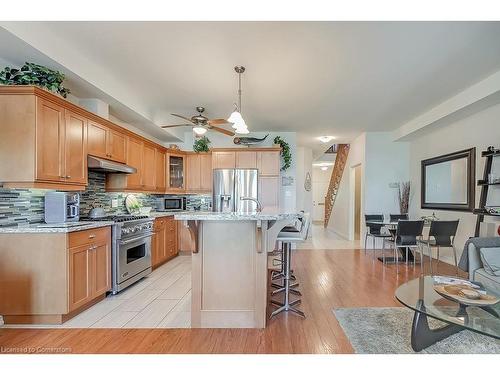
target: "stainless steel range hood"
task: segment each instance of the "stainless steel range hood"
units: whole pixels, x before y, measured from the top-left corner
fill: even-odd
[[[100,171],[108,173],[119,173],[132,174],[137,172],[136,168],[124,164],[88,155],[88,169]]]

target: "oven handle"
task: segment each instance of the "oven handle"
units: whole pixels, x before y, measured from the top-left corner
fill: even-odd
[[[121,240],[120,243],[121,245],[125,245],[130,243],[135,242],[142,239],[148,238],[152,236],[153,235],[150,234],[142,236],[132,238],[127,240]]]

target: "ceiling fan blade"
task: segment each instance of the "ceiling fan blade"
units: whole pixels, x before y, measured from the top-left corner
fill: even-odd
[[[223,119],[211,119],[213,120],[209,120],[208,123],[210,125],[219,125],[230,124],[227,120]]]
[[[171,113],[173,114],[170,115],[175,116],[181,118],[190,122],[190,123],[194,123],[191,119],[181,115]]]
[[[178,124],[176,125],[165,125],[160,127],[163,128],[171,128],[175,127],[190,126],[194,126],[191,124]]]
[[[212,126],[211,125],[210,129],[230,136],[234,136],[235,134],[234,132],[221,128]]]

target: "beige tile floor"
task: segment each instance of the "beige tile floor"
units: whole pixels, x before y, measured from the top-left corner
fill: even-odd
[[[190,328],[191,287],[191,256],[178,256],[155,270],[147,277],[115,296],[110,296],[65,323],[61,325],[2,325],[3,328],[117,328]]]
[[[117,295],[108,297],[65,323],[61,325],[3,325],[2,328],[13,328],[17,327],[30,328],[190,328],[191,290],[191,256],[179,256],[153,271],[150,275]],[[299,249],[327,249],[331,250],[360,248],[359,241],[347,241],[328,229],[324,229],[322,225],[313,224],[308,240],[298,246]]]

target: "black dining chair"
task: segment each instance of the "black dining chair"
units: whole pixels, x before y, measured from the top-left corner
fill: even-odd
[[[393,222],[398,222],[400,220],[407,220],[409,219],[408,214],[390,214],[390,221]]]
[[[364,249],[366,255],[367,247],[367,243],[368,237],[372,237],[373,241],[373,247],[375,252],[375,246],[377,238],[382,238],[382,243],[385,238],[393,237],[388,233],[383,233],[381,229],[385,226],[382,223],[384,219],[384,216],[380,214],[376,214],[370,215],[365,214],[365,221],[366,229],[365,240],[365,244]],[[380,221],[380,224],[372,222],[376,222]]]
[[[459,220],[447,221],[433,220],[431,223],[427,239],[420,239],[419,242],[422,245],[420,254],[422,267],[421,272],[423,275],[423,247],[426,246],[429,251],[429,257],[430,273],[432,276],[432,249],[437,248],[437,261],[436,270],[439,263],[440,253],[440,248],[445,247],[452,248],[453,252],[456,271],[456,275],[458,276],[458,263],[456,249],[454,246],[454,241],[458,227]]]
[[[396,263],[397,273],[399,269],[399,258],[397,252],[399,248],[405,249],[406,253],[406,262],[408,262],[408,252],[410,248],[417,249],[418,251],[419,244],[417,240],[417,236],[421,238],[424,224],[424,221],[420,220],[415,221],[409,220],[399,220],[397,226],[394,238],[393,240],[384,240],[394,246],[394,256]],[[415,256],[414,258],[414,265],[415,263]]]

